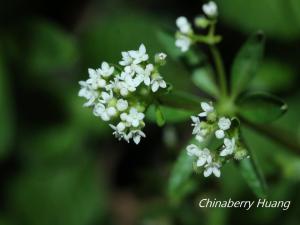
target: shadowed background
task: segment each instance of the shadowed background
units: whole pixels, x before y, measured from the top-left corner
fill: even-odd
[[[169,196],[166,189],[170,171],[176,158],[191,136],[190,121],[178,120],[161,129],[154,124],[147,123],[145,131],[148,137],[137,146],[120,142],[113,138],[111,129],[92,114],[90,109],[82,108],[83,100],[77,96],[79,88],[78,81],[88,78],[87,68],[98,68],[103,60],[117,63],[122,50],[136,49],[143,42],[150,54],[160,51],[166,52],[175,47],[161,36],[162,31],[175,32],[175,19],[182,14],[191,19],[200,14],[203,1],[137,0],[88,1],[76,0],[71,2],[57,1],[12,1],[0,3],[0,197],[0,225],[132,225],[136,224],[147,225],[241,224],[278,224],[295,225],[299,220],[300,152],[294,152],[249,129],[242,130],[249,145],[255,152],[268,182],[270,199],[292,201],[290,209],[286,211],[279,209],[253,209],[246,212],[242,209],[200,209],[197,204],[201,198],[207,197],[219,199],[252,200],[256,199],[234,165],[224,166],[221,179],[205,179],[200,175],[195,175],[183,189]],[[296,0],[251,0],[246,3],[242,0],[218,0],[220,11],[218,31],[224,37],[220,47],[228,71],[236,51],[249,35],[259,29],[264,30],[267,37],[266,54],[259,73],[251,84],[252,88],[269,91],[280,96],[289,103],[289,112],[274,124],[292,133],[298,143],[300,138],[299,69],[300,47],[300,2]],[[201,94],[189,79],[191,68],[169,56],[167,65],[161,70],[164,77],[178,89],[191,91],[195,94]],[[199,54],[205,53],[205,49],[199,48]]]

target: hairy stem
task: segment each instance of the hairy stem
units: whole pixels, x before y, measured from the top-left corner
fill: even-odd
[[[287,132],[279,130],[271,126],[262,125],[258,125],[248,121],[244,120],[243,119],[243,123],[245,123],[248,127],[252,128],[257,131],[276,142],[281,145],[291,150],[297,154],[300,154],[300,143],[298,143],[297,138],[290,134],[287,134]]]

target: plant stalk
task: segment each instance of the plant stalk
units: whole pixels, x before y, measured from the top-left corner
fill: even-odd
[[[221,55],[219,51],[216,46],[212,45],[209,46],[216,69],[217,74],[220,87],[221,91],[221,97],[226,98],[228,93],[227,90],[227,83],[224,66],[223,63]]]

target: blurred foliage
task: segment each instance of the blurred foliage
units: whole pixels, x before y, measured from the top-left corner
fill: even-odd
[[[11,95],[12,95],[10,88],[9,76],[9,72],[6,67],[6,63],[4,57],[2,53],[3,46],[1,44],[0,46],[0,110],[1,108],[0,115],[0,158],[4,157],[8,150],[12,148],[13,135],[14,131],[14,122],[13,107],[13,103]]]
[[[294,40],[300,37],[300,33],[299,29],[300,27],[300,16],[299,18],[300,2],[297,0],[290,0],[286,1],[276,0],[254,0],[248,1],[246,5],[244,0],[230,0],[224,1],[220,0],[216,0],[219,6],[220,10],[221,17],[225,23],[236,28],[237,29],[248,34],[260,29],[264,30],[267,34],[269,36],[276,39],[289,40]]]

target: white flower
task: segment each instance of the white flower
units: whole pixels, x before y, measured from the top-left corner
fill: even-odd
[[[116,108],[111,106],[112,107],[108,107],[106,110],[106,113],[111,117],[116,115],[117,111]]]
[[[224,156],[222,157],[232,154],[235,149],[235,140],[233,137],[231,140],[227,138],[224,139],[224,144],[223,149],[220,153],[220,156]]]
[[[143,120],[145,115],[143,113],[139,112],[138,111],[136,108],[132,107],[129,112],[129,113],[126,118],[126,120],[130,125],[134,127],[138,127],[140,125],[140,121],[142,121]]]
[[[162,52],[157,54],[158,58],[162,61],[166,59],[167,55],[168,54],[166,54]]]
[[[140,130],[133,130],[129,132],[128,137],[134,139],[132,140],[136,143],[134,144],[139,144],[139,143],[141,139],[141,137],[145,137],[144,138],[146,137],[145,133]]]
[[[211,1],[207,3],[202,6],[202,9],[205,14],[209,17],[216,17],[218,13],[218,9],[216,3],[212,1]]]
[[[197,164],[196,162],[197,167],[201,167],[202,166],[206,163],[211,163],[212,159],[209,149],[205,148],[201,151],[200,152],[200,153],[198,157]]]
[[[195,144],[191,144],[186,147],[187,153],[189,156],[194,156],[199,157],[200,155],[200,153],[201,149],[197,146]]]
[[[120,111],[125,111],[128,107],[128,101],[123,99],[118,99],[116,104],[116,108]]]
[[[119,130],[118,126],[119,125],[115,126],[111,124],[108,125],[114,130],[113,135],[119,140],[123,139],[129,143],[129,139],[128,135],[124,132]]]
[[[107,92],[103,91],[101,94],[101,98],[103,98],[99,101],[102,103],[108,103],[111,99],[112,101],[113,96],[113,92],[111,91]]]
[[[218,122],[218,127],[221,129],[218,129],[215,133],[216,137],[219,139],[221,139],[225,137],[225,132],[223,132],[229,129],[231,125],[231,121],[230,119],[225,117],[221,117]]]
[[[106,83],[107,82],[103,79],[102,79],[100,75],[96,70],[92,69],[88,69],[89,77],[90,78],[86,81],[87,85],[88,83],[92,89],[96,89],[100,87],[105,87]]]
[[[192,133],[193,135],[198,134],[201,132],[201,128],[200,123],[201,122],[199,117],[195,116],[191,116],[192,122],[193,120],[192,126],[194,127]]]
[[[204,141],[204,137],[202,135],[198,134],[195,136],[195,137],[198,142],[203,142]]]
[[[201,107],[204,112],[202,112],[198,115],[201,117],[205,117],[210,113],[214,111],[214,107],[210,104],[205,102],[201,102]]]
[[[180,48],[182,52],[184,52],[188,51],[192,42],[192,40],[188,37],[181,35],[180,35],[176,38],[175,45],[179,48]]]
[[[107,62],[102,62],[101,66],[102,67],[97,70],[102,77],[108,77],[112,75],[114,71],[114,67],[112,65],[111,68]]]
[[[192,133],[194,135],[196,135],[196,140],[200,141],[198,142],[203,142],[205,137],[206,137],[208,133],[208,129],[203,128],[201,124],[200,118],[196,116],[191,116],[192,122],[193,120],[192,126],[194,127]]]
[[[133,59],[133,63],[136,64],[138,64],[144,61],[147,61],[149,57],[147,53],[146,54],[146,49],[144,45],[145,44],[141,44],[139,48],[139,50],[135,51],[133,50],[129,51],[129,56]]]
[[[88,101],[83,105],[86,107],[92,106],[97,98],[98,98],[98,92],[91,88],[91,86],[84,81],[80,81],[79,83],[81,87],[81,88],[78,94],[79,97],[83,97],[87,99]]]
[[[166,88],[167,84],[166,86],[166,83],[161,76],[156,76],[151,82],[151,88],[152,92],[156,92],[159,88]]]
[[[135,80],[138,85],[143,82],[146,86],[149,86],[151,82],[150,76],[152,72],[154,69],[154,68],[153,64],[150,64],[146,65],[145,69],[141,68],[143,67],[137,67],[136,70],[137,75],[135,79]]]
[[[137,81],[133,79],[131,75],[125,72],[122,72],[120,76],[117,77],[119,78],[115,80],[114,83],[115,88],[119,89],[121,95],[123,96],[127,96],[129,92],[133,92],[137,89],[136,88],[138,85]]]
[[[217,130],[215,131],[215,135],[218,139],[222,139],[226,136],[225,135],[224,131],[220,129],[221,130]]]
[[[221,117],[218,122],[218,125],[221,130],[225,130],[224,131],[229,129],[231,125],[231,121],[230,119],[225,117]]]
[[[110,117],[107,112],[105,106],[101,103],[97,103],[94,108],[93,111],[94,115],[97,116],[102,117],[100,118],[104,121],[109,121],[110,119]]]
[[[209,176],[213,173],[216,177],[220,177],[221,173],[220,171],[220,167],[221,167],[219,163],[213,162],[210,163],[206,165],[205,164],[204,177],[208,177]]]
[[[126,124],[124,122],[120,122],[116,125],[118,126],[115,126],[111,124],[108,125],[115,130],[115,131],[120,133],[124,131],[126,127]]]
[[[182,16],[180,18],[179,16],[176,20],[176,24],[180,31],[182,33],[186,34],[191,32],[192,31],[191,26],[191,25],[187,19],[186,17]]]
[[[130,56],[129,53],[130,52],[124,52],[126,51],[122,52],[121,51],[122,59],[123,60],[119,61],[119,64],[123,66],[127,66],[131,64],[132,64],[133,60]]]

